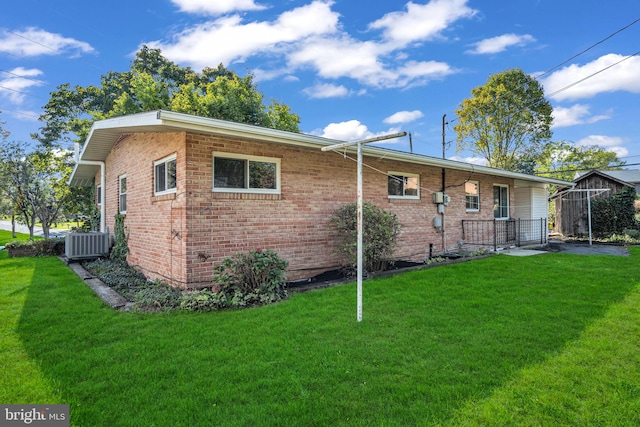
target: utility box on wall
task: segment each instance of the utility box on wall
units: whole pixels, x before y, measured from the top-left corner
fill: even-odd
[[[444,197],[445,197],[443,192],[434,192],[433,195],[434,203],[439,204],[445,203],[444,202]]]
[[[442,228],[442,218],[439,216],[433,218],[433,226],[436,228]]]

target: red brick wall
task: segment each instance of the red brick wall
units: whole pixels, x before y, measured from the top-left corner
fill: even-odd
[[[185,133],[138,133],[127,136],[115,145],[106,161],[106,224],[113,235],[114,218],[118,211],[119,195],[118,191],[119,177],[126,173],[127,179],[127,212],[125,218],[125,226],[129,235],[129,255],[127,259],[130,264],[139,267],[148,277],[168,280],[177,285],[186,285],[188,280],[184,271],[184,260],[181,255],[184,251],[182,247],[185,243],[181,236],[173,234],[176,224],[182,224],[186,221],[181,215],[179,207],[184,205],[185,173]],[[177,155],[177,193],[154,197],[153,182],[154,162],[173,154]]]
[[[214,267],[225,257],[255,248],[272,249],[289,262],[288,279],[307,278],[338,266],[338,261],[334,253],[334,233],[329,224],[332,213],[342,204],[356,202],[356,161],[337,154],[317,149],[219,138],[191,133],[145,133],[130,135],[117,144],[107,159],[107,224],[112,230],[118,202],[118,176],[127,173],[127,212],[125,223],[129,233],[129,262],[140,267],[149,277],[162,278],[180,286],[207,286],[211,281]],[[427,258],[432,243],[436,252],[442,252],[442,234],[432,225],[433,218],[439,216],[432,193],[441,190],[441,168],[373,158],[364,156],[364,199],[397,214],[402,226],[396,258],[417,261]],[[212,192],[212,155],[213,151],[281,158],[281,195]],[[445,213],[446,248],[455,248],[458,240],[462,238],[461,219],[493,219],[493,184],[508,184],[513,201],[513,180],[446,170],[446,192],[452,199]],[[153,197],[153,162],[173,153],[177,153],[177,195]],[[389,199],[387,195],[387,175],[389,171],[420,175],[421,195],[419,200]],[[466,213],[464,183],[468,179],[480,181],[480,212]]]
[[[335,268],[339,263],[333,252],[335,247],[329,222],[332,214],[342,204],[356,202],[356,162],[340,155],[313,148],[303,148],[216,138],[201,135],[187,134],[187,173],[189,177],[187,272],[193,283],[210,281],[213,267],[225,256],[257,248],[270,248],[289,261],[289,279],[310,277],[324,270]],[[403,225],[396,256],[401,259],[423,260],[428,256],[430,243],[434,244],[436,251],[442,251],[442,236],[432,223],[434,217],[438,215],[432,193],[441,189],[441,169],[366,157],[364,172],[364,198],[385,209],[395,212]],[[281,158],[281,195],[261,195],[212,193],[212,151]],[[457,240],[462,239],[461,220],[465,218],[474,219],[493,219],[493,183],[513,184],[511,180],[477,175],[471,178],[480,181],[481,212],[465,213],[464,181],[470,177],[468,172],[447,171],[447,191],[452,200],[446,211],[446,248],[455,248]],[[387,193],[387,171],[420,174],[421,200],[389,199]]]

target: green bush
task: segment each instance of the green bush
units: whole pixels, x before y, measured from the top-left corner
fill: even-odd
[[[65,254],[65,242],[64,238],[52,238],[50,239],[44,239],[24,241],[11,241],[6,244],[5,247],[8,251],[10,257],[27,256],[57,256]]]
[[[172,310],[209,311],[226,308],[236,308],[267,304],[279,301],[287,297],[285,272],[288,263],[281,259],[272,250],[262,251],[257,250],[244,254],[240,254],[224,260],[221,266],[217,267],[214,279],[218,292],[209,289],[195,290],[182,290],[159,280],[151,281],[125,261],[117,259],[100,259],[83,263],[84,267],[103,282],[128,300],[136,303],[136,311],[167,311]]]
[[[363,205],[363,249],[364,267],[367,272],[375,272],[384,270],[394,253],[401,226],[397,217],[394,213],[388,212],[366,201]],[[336,228],[339,241],[336,252],[340,256],[343,267],[348,271],[354,271],[357,261],[357,205],[353,203],[342,206],[335,211],[330,223]]]
[[[256,249],[243,254],[238,254],[224,259],[221,264],[215,268],[213,280],[214,288],[217,288],[218,299],[216,303],[223,307],[241,307],[268,304],[287,298],[286,281],[286,270],[288,263],[277,255],[273,250],[264,250]]]
[[[616,234],[623,234],[625,229],[630,229],[637,228],[635,216],[635,205],[634,207],[636,193],[634,188],[627,187],[608,198],[597,199],[593,201],[591,205],[592,211],[592,230],[594,235],[598,237],[604,237]]]
[[[110,258],[114,260],[118,260],[125,261],[127,257],[129,251],[128,244],[128,238],[129,236],[126,230],[124,223],[124,216],[120,214],[115,214],[114,237],[114,244],[111,249]]]

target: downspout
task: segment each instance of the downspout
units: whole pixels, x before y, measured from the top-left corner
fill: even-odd
[[[106,223],[105,219],[106,213],[106,205],[105,200],[106,188],[106,184],[105,161],[98,161],[80,160],[79,151],[79,145],[75,143],[76,152],[75,158],[76,164],[85,165],[100,165],[100,183],[101,187],[100,202],[100,232],[105,232],[106,228]]]

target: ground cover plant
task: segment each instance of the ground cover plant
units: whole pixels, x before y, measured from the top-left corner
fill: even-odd
[[[640,283],[637,272],[640,249],[631,247],[631,257],[548,254],[521,258],[501,255],[364,282],[364,322],[356,323],[354,283],[297,295],[279,303],[251,309],[203,313],[185,312],[137,313],[115,311],[107,307],[80,279],[55,257],[8,259],[4,250],[0,256],[0,401],[15,403],[70,403],[72,425],[367,425],[638,425],[640,421]]]
[[[138,311],[168,311],[175,310],[208,311],[231,308],[253,307],[278,302],[289,297],[286,285],[286,270],[288,263],[272,250],[255,249],[226,258],[215,269],[211,286],[202,289],[184,290],[170,285],[160,280],[149,280],[139,271],[118,257],[107,259],[100,259],[84,262],[83,267],[128,300],[136,304],[130,309]]]

